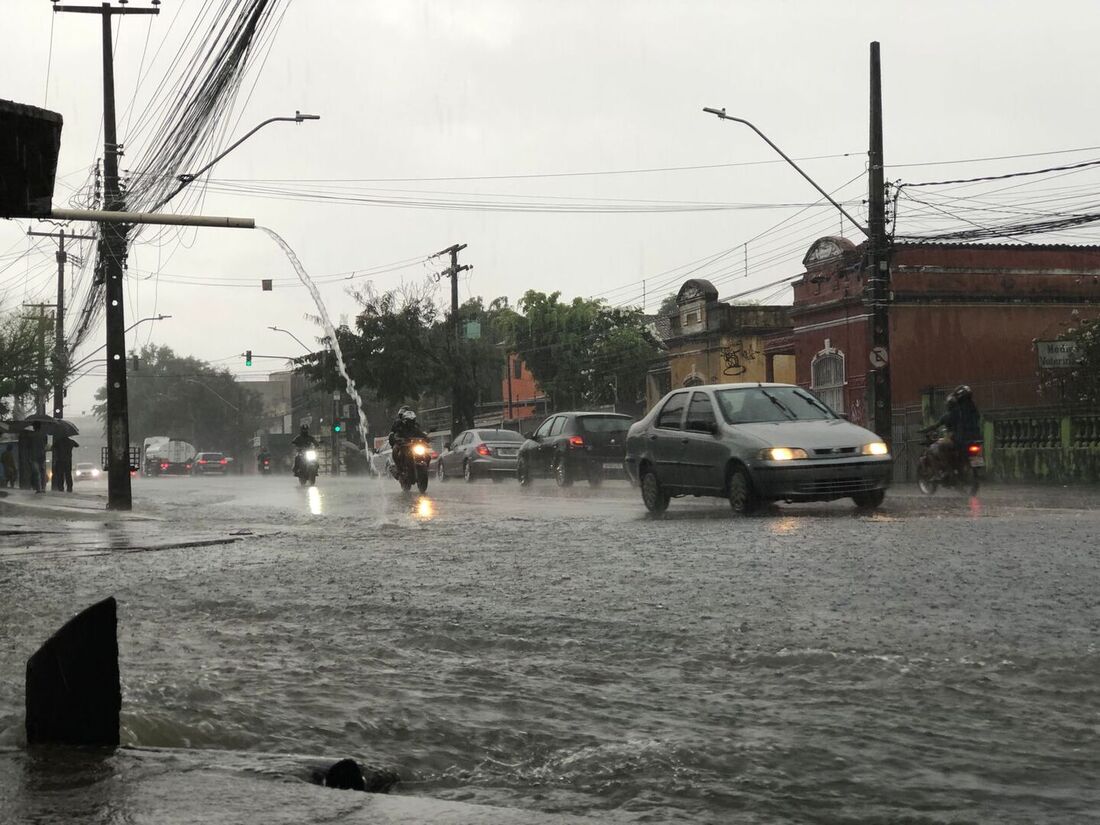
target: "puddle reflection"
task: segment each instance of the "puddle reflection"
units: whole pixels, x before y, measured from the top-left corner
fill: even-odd
[[[309,486],[307,492],[307,496],[310,512],[314,515],[323,515],[323,500],[320,490],[315,486]]]
[[[419,521],[431,521],[435,516],[435,504],[432,499],[425,495],[420,495],[416,502],[413,513],[415,518]]]

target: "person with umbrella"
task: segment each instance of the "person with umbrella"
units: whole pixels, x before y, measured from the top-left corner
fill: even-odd
[[[31,482],[36,493],[43,493],[45,489],[45,470],[47,439],[47,434],[39,420],[35,420],[32,425],[32,432],[30,438],[30,450]]]
[[[53,466],[52,489],[71,493],[73,489],[72,464],[72,456],[73,450],[77,443],[67,435],[57,432],[53,438]]]

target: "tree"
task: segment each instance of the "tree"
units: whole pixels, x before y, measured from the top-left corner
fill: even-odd
[[[643,313],[639,310],[607,307],[602,301],[576,298],[571,303],[561,303],[558,291],[549,295],[529,290],[519,302],[524,315],[515,326],[515,348],[555,408],[617,403],[633,403],[644,394],[645,377],[650,363],[657,354],[657,348],[646,329]]]
[[[673,292],[667,295],[661,302],[657,311],[658,316],[663,317],[673,316],[678,314],[678,306],[677,301],[678,293]]]
[[[247,449],[251,438],[260,425],[263,412],[260,396],[235,379],[228,371],[215,368],[200,359],[176,355],[169,347],[145,346],[138,354],[140,369],[128,373],[128,402],[131,442],[140,444],[146,437],[163,435],[188,441],[199,450],[224,451],[239,456]],[[106,420],[106,386],[96,392],[95,414],[102,420]]]
[[[1078,345],[1079,359],[1077,364],[1067,369],[1057,371],[1059,377],[1050,379],[1049,383],[1058,383],[1065,388],[1068,401],[1089,404],[1100,404],[1100,318],[1082,320],[1079,324],[1069,329],[1061,336],[1061,340],[1073,341]]]
[[[46,365],[46,385],[41,388],[45,393],[51,389],[50,382],[52,375],[52,338],[44,344],[39,321],[32,317],[4,313],[0,318],[0,415],[7,415],[10,411],[4,399],[11,397],[18,399],[28,395],[38,389],[39,373],[38,363],[40,356],[44,358]],[[42,353],[43,346],[47,352]]]

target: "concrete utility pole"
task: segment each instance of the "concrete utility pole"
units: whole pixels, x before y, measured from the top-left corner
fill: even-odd
[[[870,399],[874,431],[889,443],[892,437],[892,413],[889,350],[890,243],[886,233],[881,78],[879,43],[870,43],[870,119],[868,218],[868,253],[867,298],[871,306]]]
[[[105,283],[107,349],[107,399],[108,509],[128,510],[132,508],[130,469],[124,309],[123,262],[126,255],[126,231],[120,224],[106,223],[103,228],[99,251]],[[98,7],[86,6],[54,5],[54,12],[88,13],[101,15],[104,101],[104,208],[108,211],[125,211],[126,207],[119,187],[118,166],[119,149],[117,141],[113,66],[112,17],[116,15],[141,14],[159,14],[159,8],[112,7],[108,1]]]
[[[54,404],[53,414],[55,418],[63,418],[66,374],[67,370],[67,353],[64,335],[65,303],[64,278],[65,264],[68,258],[65,247],[66,237],[71,240],[95,240],[95,236],[66,234],[64,228],[57,232],[58,248],[56,256],[58,271],[57,300],[55,318],[54,389]],[[31,236],[54,237],[54,233],[29,230],[27,234]]]
[[[456,244],[435,254],[432,258],[450,254],[451,265],[439,275],[443,277],[451,277],[451,315],[452,335],[457,353],[461,336],[458,313],[459,307],[458,277],[461,272],[471,270],[473,265],[458,265],[458,253],[467,247],[467,244]],[[458,399],[461,392],[460,383],[461,379],[456,369],[453,377],[451,403],[451,436],[453,440],[462,429],[458,411]]]
[[[31,316],[24,316],[24,319],[37,321],[38,330],[37,339],[37,367],[36,374],[35,415],[45,415],[46,395],[46,337],[47,321],[46,310],[55,306],[53,304],[41,303],[26,303],[24,307],[36,309],[38,314]]]

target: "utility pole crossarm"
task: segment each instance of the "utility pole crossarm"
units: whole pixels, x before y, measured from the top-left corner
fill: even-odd
[[[823,189],[784,152],[751,122],[745,119],[726,114],[725,109],[718,109],[704,106],[703,111],[717,116],[721,119],[737,122],[749,127],[774,150],[848,220],[867,237],[871,235],[870,231],[856,220],[836,201]]]

